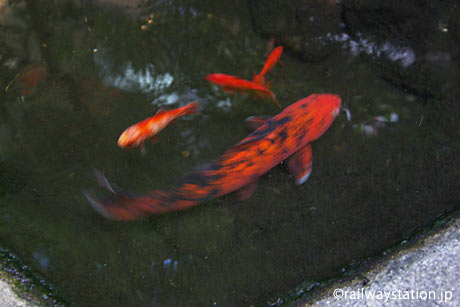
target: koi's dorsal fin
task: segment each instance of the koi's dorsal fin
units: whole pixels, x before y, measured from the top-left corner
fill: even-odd
[[[168,110],[164,107],[160,107],[155,114],[155,115],[165,112],[163,111],[167,111]]]
[[[251,116],[247,118],[246,117],[245,123],[251,130],[255,130],[264,124],[268,122],[268,120],[272,117],[268,116]]]
[[[289,157],[287,161],[288,163],[288,167],[295,177],[297,186],[306,182],[310,175],[312,170],[312,152],[311,145],[309,144],[296,152],[290,157]]]

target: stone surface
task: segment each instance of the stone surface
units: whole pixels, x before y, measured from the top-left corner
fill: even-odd
[[[401,251],[392,256],[385,262],[366,274],[365,279],[369,280],[364,287],[362,278],[334,286],[327,291],[325,297],[315,302],[312,306],[436,306],[460,306],[460,289],[459,285],[460,275],[460,218],[450,223],[447,228],[430,237],[421,239],[414,248]],[[298,301],[296,305],[301,306],[310,306],[310,303]]]
[[[16,295],[9,284],[6,281],[0,280],[0,306],[5,307],[28,307],[37,306],[23,300]]]

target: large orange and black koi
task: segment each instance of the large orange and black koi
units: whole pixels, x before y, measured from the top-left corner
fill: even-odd
[[[95,210],[105,217],[117,220],[131,220],[152,214],[160,214],[192,207],[204,201],[222,196],[240,189],[240,198],[247,198],[252,194],[260,177],[287,158],[288,166],[295,176],[297,184],[303,184],[310,175],[312,164],[310,143],[320,137],[330,126],[338,114],[341,106],[341,100],[339,96],[331,94],[315,94],[291,104],[277,115],[266,120],[252,121],[261,125],[249,135],[212,162],[183,178],[177,186],[169,191],[154,191],[144,195],[137,195],[127,192],[119,192],[112,188],[107,180],[100,172],[96,173],[99,184],[110,191],[110,195],[104,198],[99,198],[86,191],[83,192]]]
[[[218,73],[214,73],[205,77],[206,80],[223,88],[224,91],[231,93],[236,92],[240,92],[253,93],[263,97],[267,97],[271,99],[281,108],[277,100],[276,99],[275,94],[264,85],[252,81],[246,80],[235,76],[224,74]]]

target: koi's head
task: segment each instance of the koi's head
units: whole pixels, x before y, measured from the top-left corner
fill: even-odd
[[[334,97],[331,98],[330,104],[331,102],[333,109],[331,113],[332,122],[337,117],[340,112],[341,106],[341,99],[339,96],[335,95],[330,95]]]
[[[300,108],[306,108],[306,117],[304,118],[308,124],[308,137],[309,141],[317,140],[330,126],[338,115],[340,111],[341,103],[341,99],[338,95],[330,94],[314,94],[301,101]]]
[[[340,111],[341,105],[341,99],[338,95],[332,94],[321,94],[319,95],[318,95],[320,103],[327,121],[328,113],[330,118],[329,119],[331,123],[333,122],[338,115]]]
[[[118,146],[124,148],[133,147],[137,147],[142,141],[142,134],[140,130],[137,127],[133,126],[134,127],[130,127],[123,132],[120,136],[118,140]]]
[[[303,102],[308,109],[307,113],[311,115],[315,118],[329,124],[333,122],[338,115],[340,111],[341,105],[341,99],[338,95],[332,94],[313,94],[305,99]]]

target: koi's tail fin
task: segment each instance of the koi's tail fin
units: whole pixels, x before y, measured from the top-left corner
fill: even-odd
[[[103,198],[97,197],[93,194],[84,190],[82,192],[95,210],[104,217],[114,220],[121,221],[131,221],[151,214],[155,214],[165,213],[169,211],[163,203],[153,195],[137,197],[132,197],[120,194],[111,194]]]
[[[152,214],[161,214],[176,210],[178,209],[169,205],[168,198],[169,194],[161,191],[155,191],[147,195],[135,195],[127,191],[115,190],[110,184],[106,177],[98,170],[94,170],[99,184],[110,192],[103,197],[99,197],[88,191],[84,190],[82,192],[92,206],[98,213],[107,218],[120,221],[128,221],[133,220]]]
[[[180,109],[182,109],[182,115],[186,115],[195,114],[199,113],[199,103],[194,101],[195,102],[191,102]]]
[[[274,48],[267,58],[267,59],[259,75],[264,75],[268,73],[275,65],[279,60],[283,52],[283,47],[281,46],[277,46],[279,47]]]

